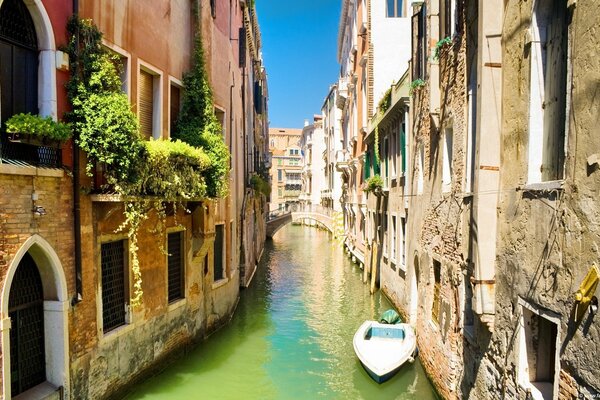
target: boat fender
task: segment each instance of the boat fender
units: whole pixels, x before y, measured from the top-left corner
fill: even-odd
[[[418,354],[418,348],[415,348],[415,350],[412,355],[408,358],[408,362],[411,363],[413,363]]]

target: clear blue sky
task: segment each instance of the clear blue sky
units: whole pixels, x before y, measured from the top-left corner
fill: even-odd
[[[336,81],[339,71],[337,60],[337,39],[341,0],[307,0],[297,1],[275,0],[255,0],[262,39],[262,52],[268,75],[269,97],[269,118],[271,127],[301,128],[305,119],[312,120],[313,114],[320,114],[321,107],[330,85]]]

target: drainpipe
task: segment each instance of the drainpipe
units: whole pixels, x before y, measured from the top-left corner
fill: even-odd
[[[75,276],[75,295],[70,304],[75,305],[82,301],[82,266],[81,243],[80,193],[80,171],[79,166],[80,160],[79,153],[79,149],[76,143],[79,136],[78,132],[74,129],[73,134],[72,148],[73,152],[73,196],[74,200],[73,204],[74,230]],[[79,9],[79,0],[73,0],[73,14],[78,17]],[[76,31],[76,49],[78,49],[79,43],[79,30]],[[74,75],[78,73],[78,67],[75,63]]]

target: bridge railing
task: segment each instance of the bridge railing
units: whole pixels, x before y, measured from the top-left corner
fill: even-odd
[[[303,204],[301,205],[295,205],[295,209],[292,211],[295,212],[311,213],[324,215],[328,217],[334,217],[334,210],[330,208],[317,204]]]

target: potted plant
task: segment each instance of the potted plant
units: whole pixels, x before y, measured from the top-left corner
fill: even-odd
[[[365,183],[364,188],[363,190],[368,193],[372,192],[376,195],[381,195],[383,191],[383,185],[384,183],[382,178],[378,175],[374,175],[366,180]]]
[[[71,138],[72,133],[70,125],[62,122],[56,122],[50,117],[43,117],[26,113],[20,113],[13,116],[6,121],[6,132],[9,141],[24,143],[38,146],[55,147],[59,148],[61,144]]]

